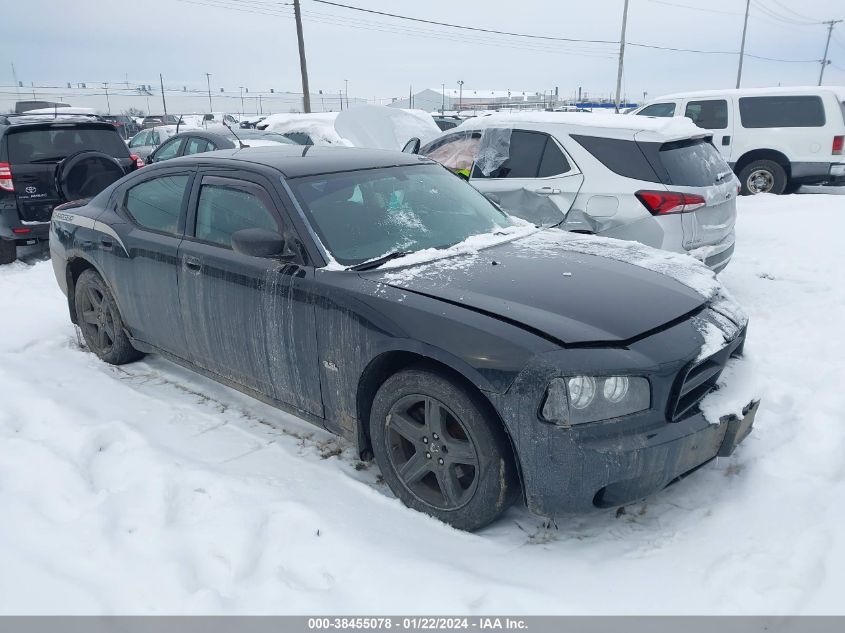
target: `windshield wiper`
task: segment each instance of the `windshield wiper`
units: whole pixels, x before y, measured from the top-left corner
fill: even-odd
[[[349,267],[349,270],[361,271],[375,269],[387,262],[411,254],[412,251],[394,251],[378,258],[360,263]]]

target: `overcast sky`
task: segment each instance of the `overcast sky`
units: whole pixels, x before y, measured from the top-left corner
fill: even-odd
[[[301,89],[294,22],[287,4],[262,0],[144,0],[137,2],[102,0],[29,0],[5,3],[2,32],[4,104],[14,100],[11,62],[25,86],[107,82],[158,84],[158,72],[164,73],[165,85],[205,89],[205,72],[212,73],[211,83],[216,94],[221,86],[234,93],[242,85],[254,92]],[[469,88],[543,91],[559,87],[562,95],[573,95],[580,85],[589,94],[610,94],[615,86],[618,45],[568,43],[476,33],[390,18],[302,0],[311,89],[337,93],[348,78],[350,95],[370,98],[408,95],[408,87],[454,87],[459,79]],[[443,22],[538,35],[599,40],[618,40],[624,0],[427,0],[420,2],[377,0],[338,0],[346,4]],[[627,41],[641,44],[723,51],[739,50],[745,0],[630,0]],[[822,56],[827,27],[806,22],[845,17],[845,0],[753,0],[746,52],[760,56],[794,60],[818,60]],[[630,99],[640,100],[646,90],[650,97],[677,90],[734,87],[737,55],[686,53],[627,46],[623,89]],[[817,83],[819,63],[788,63],[745,58],[743,86]],[[845,84],[845,27],[842,23],[834,33],[825,83]]]

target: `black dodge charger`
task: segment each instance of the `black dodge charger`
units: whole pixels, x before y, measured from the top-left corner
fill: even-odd
[[[343,148],[270,147],[217,152],[176,159],[132,173],[90,200],[63,205],[53,214],[50,240],[53,266],[71,313],[90,349],[106,362],[122,365],[154,352],[350,439],[364,458],[374,457],[392,491],[406,504],[468,531],[491,522],[520,496],[532,511],[546,515],[619,505],[642,498],[715,457],[729,454],[750,430],[757,402],[735,415],[706,419],[699,404],[714,389],[728,360],[742,352],[746,319],[717,293],[706,295],[668,274],[623,261],[633,245],[614,247],[614,242],[530,226],[511,218],[462,180],[427,159],[402,153]]]

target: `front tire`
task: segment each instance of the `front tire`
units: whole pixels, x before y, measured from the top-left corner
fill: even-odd
[[[13,263],[17,258],[17,248],[14,240],[8,240],[0,238],[0,265]]]
[[[114,365],[120,365],[140,359],[144,355],[132,346],[124,329],[122,319],[113,296],[99,274],[91,268],[82,272],[76,282],[74,298],[77,322],[87,345],[101,360]]]
[[[755,195],[759,193],[770,193],[778,195],[784,193],[788,182],[786,171],[779,163],[769,160],[755,160],[744,167],[739,174],[742,195]]]
[[[494,521],[515,500],[519,493],[518,478],[510,445],[498,421],[486,414],[479,396],[433,372],[416,368],[399,372],[386,380],[374,397],[370,421],[370,430],[374,456],[385,480],[399,499],[407,506],[435,517],[459,529],[473,531]]]

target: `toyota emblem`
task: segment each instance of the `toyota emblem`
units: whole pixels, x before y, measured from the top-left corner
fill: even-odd
[[[33,194],[37,191],[36,187],[32,186],[29,186],[25,188],[25,192],[29,194]]]

